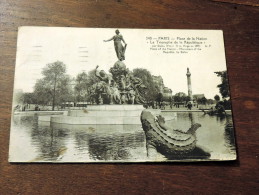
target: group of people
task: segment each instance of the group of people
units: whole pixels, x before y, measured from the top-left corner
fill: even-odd
[[[28,111],[32,111],[33,109],[30,109],[30,105],[28,104],[24,105],[17,105],[14,107],[14,111],[20,111],[24,112],[30,110]],[[40,108],[38,104],[37,103],[34,107],[34,112],[35,111],[40,111]]]
[[[211,109],[209,111],[211,115],[216,115],[214,114],[221,115],[225,115],[226,113],[225,109],[223,105],[223,103],[224,102],[220,101],[214,106],[216,107],[211,107]]]

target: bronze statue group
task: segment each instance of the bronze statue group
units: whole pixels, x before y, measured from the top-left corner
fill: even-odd
[[[105,42],[113,40],[114,42],[114,46],[115,50],[118,60],[110,70],[111,74],[107,74],[104,70],[99,70],[97,64],[95,71],[95,76],[100,80],[92,86],[90,90],[90,94],[92,103],[101,104],[145,104],[145,98],[144,98],[146,86],[143,85],[141,79],[133,76],[133,75],[122,61],[125,60],[125,53],[127,44],[118,30],[115,31],[116,34],[110,39],[103,41]],[[120,43],[123,42],[124,46]]]

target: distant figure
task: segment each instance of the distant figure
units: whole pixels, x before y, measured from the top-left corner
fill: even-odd
[[[160,104],[160,108],[163,110],[165,110],[165,102],[161,102]]]
[[[114,41],[114,45],[117,57],[120,61],[126,60],[125,59],[125,52],[127,44],[126,43],[123,38],[123,37],[120,33],[118,29],[115,31],[116,35],[114,35],[111,39],[105,40],[103,41],[106,42],[113,40]],[[123,46],[121,42],[122,40],[125,45],[123,48]]]
[[[189,110],[193,109],[192,108],[192,103],[189,101],[187,104],[188,111]]]
[[[173,101],[171,97],[170,96],[169,101],[170,109],[172,109],[173,105]]]
[[[21,106],[20,105],[16,105],[14,109],[15,111],[19,111]]]
[[[221,101],[219,101],[214,108],[213,105],[208,111],[204,111],[203,109],[204,114],[208,114],[212,116],[215,115],[222,116],[226,115],[226,113],[225,109],[223,105],[223,102]]]
[[[221,115],[226,114],[225,107],[224,109],[223,103],[224,102],[220,101],[216,104],[215,108],[217,112],[217,114]]]

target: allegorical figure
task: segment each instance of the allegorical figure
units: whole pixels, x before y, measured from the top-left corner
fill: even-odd
[[[116,35],[114,35],[111,39],[105,40],[103,41],[106,42],[114,40],[112,41],[114,41],[114,45],[116,53],[117,56],[120,61],[126,60],[125,59],[125,52],[127,44],[126,44],[125,40],[124,40],[122,35],[120,33],[118,29],[115,31]],[[124,47],[121,42],[121,40],[124,44]]]
[[[106,74],[104,70],[99,71],[98,68],[99,67],[97,64],[95,71],[95,76],[99,78],[101,82],[102,81],[105,82],[109,87],[111,84],[111,82],[112,78],[107,74]]]
[[[106,74],[104,70],[99,71],[98,68],[99,67],[97,64],[95,71],[95,76],[101,80],[95,85],[95,92],[97,96],[97,104],[108,103],[110,103],[111,95],[111,88],[110,88],[112,77],[111,79],[110,75]],[[102,95],[105,94],[106,94],[107,100],[102,101],[104,100],[103,99]]]
[[[135,77],[131,74],[130,73],[129,77],[132,89],[134,90],[135,94],[134,94],[135,96],[134,101],[139,104],[143,104],[146,103],[144,96],[145,96],[146,91],[147,87],[143,84],[141,79],[137,77]]]

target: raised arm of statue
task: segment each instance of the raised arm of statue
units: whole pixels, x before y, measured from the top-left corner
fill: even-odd
[[[100,79],[101,79],[100,72],[101,71],[97,70],[99,66],[97,64],[95,71],[95,76],[99,78]]]
[[[111,41],[114,40],[114,35],[113,37],[107,40],[102,40],[105,42]]]

